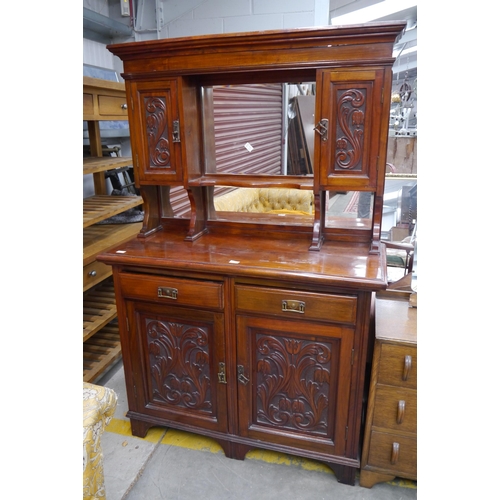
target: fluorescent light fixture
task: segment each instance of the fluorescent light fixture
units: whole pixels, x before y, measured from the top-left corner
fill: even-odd
[[[350,13],[331,18],[331,23],[336,25],[343,24],[359,24],[377,20],[384,17],[417,6],[417,0],[385,0],[374,5],[354,11]]]

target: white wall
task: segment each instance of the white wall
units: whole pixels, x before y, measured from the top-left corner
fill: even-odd
[[[181,0],[163,0],[164,27],[161,33],[161,38],[169,38],[207,34],[294,28],[316,26],[329,24],[329,0]]]

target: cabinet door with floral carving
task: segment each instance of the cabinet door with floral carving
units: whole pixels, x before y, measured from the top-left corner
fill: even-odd
[[[243,436],[284,446],[333,455],[344,455],[346,447],[346,428],[348,419],[351,372],[351,355],[353,343],[353,328],[321,323],[295,321],[242,315],[237,317],[238,363],[237,370],[240,432]]]
[[[130,117],[130,126],[134,164],[138,171],[139,181],[145,184],[158,183],[166,183],[177,184],[182,181],[181,140],[181,125],[179,116],[178,93],[177,79],[148,82],[129,82],[131,106]]]
[[[222,313],[211,312],[171,306],[163,306],[137,301],[127,301],[127,313],[129,328],[127,335],[128,350],[132,353],[131,358],[135,395],[129,403],[130,411],[167,422],[177,422],[180,429],[185,424],[216,431],[227,432],[227,402],[225,372],[220,368],[224,366],[224,318]]]
[[[374,190],[377,183],[377,169],[381,168],[385,172],[385,164],[379,165],[380,161],[385,162],[385,152],[387,145],[387,130],[381,131],[381,115],[389,109],[384,103],[384,85],[391,85],[384,69],[353,69],[348,71],[344,70],[320,71],[318,79],[318,93],[322,98],[318,100],[316,113],[317,117],[315,150],[319,151],[319,179],[322,187],[334,187],[344,190]]]

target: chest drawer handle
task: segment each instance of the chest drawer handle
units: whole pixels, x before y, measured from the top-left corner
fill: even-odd
[[[412,363],[412,359],[411,355],[406,355],[405,358],[404,362],[403,381],[407,381],[409,377],[411,371]]]
[[[404,400],[400,400],[398,404],[397,419],[397,424],[402,424],[404,419],[405,413],[405,402]]]
[[[391,463],[393,465],[397,464],[397,463],[399,459],[399,450],[400,446],[399,443],[395,442],[392,444]]]
[[[158,287],[158,297],[171,299],[176,300],[178,295],[178,289],[174,288],[164,287]]]
[[[301,313],[301,314],[305,313],[305,302],[301,301],[293,300],[283,300],[282,303],[282,311],[285,312],[294,312]]]

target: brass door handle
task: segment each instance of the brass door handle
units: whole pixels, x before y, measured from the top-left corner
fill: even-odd
[[[243,384],[244,385],[248,384],[249,380],[244,374],[244,368],[242,365],[238,365],[237,367],[237,371],[238,375],[237,377],[239,382]]]
[[[321,140],[323,141],[327,141],[328,139],[328,119],[321,119],[316,125],[314,128],[314,132],[315,131],[321,136]]]

